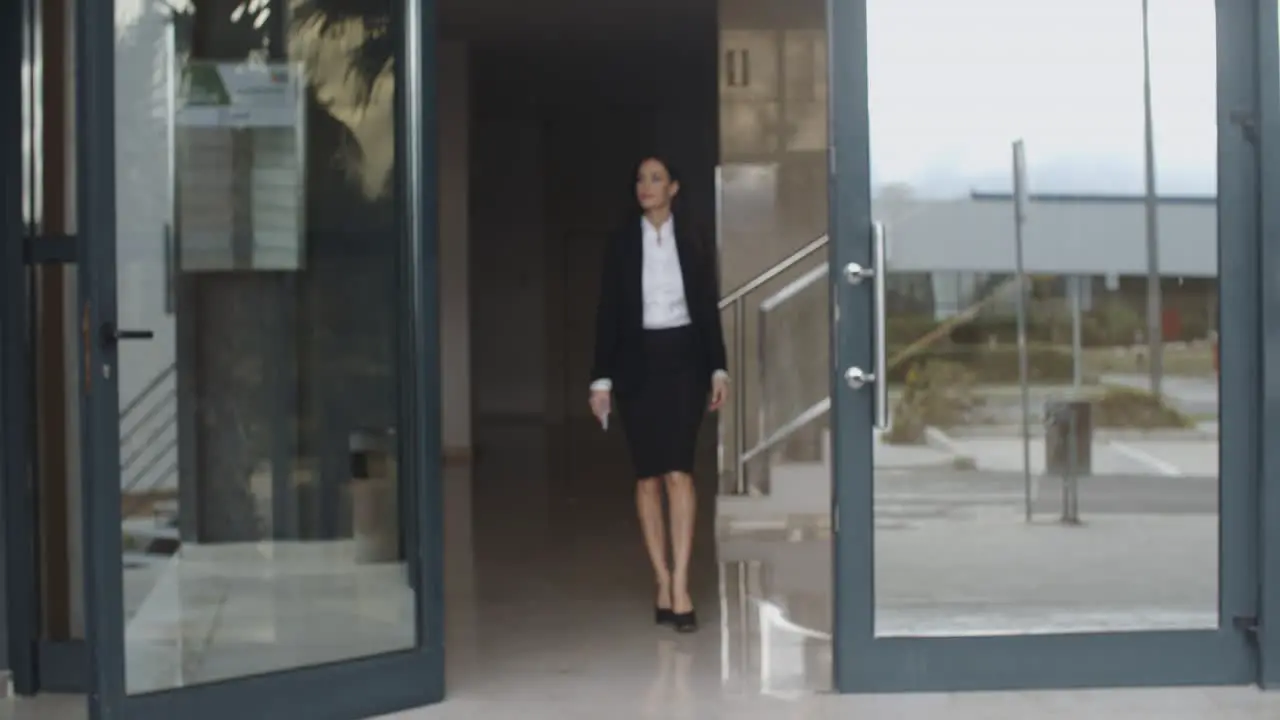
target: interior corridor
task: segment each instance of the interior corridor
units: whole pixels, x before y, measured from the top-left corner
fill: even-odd
[[[548,457],[540,433],[524,426],[483,428],[484,435],[501,435],[502,452],[484,456],[474,467],[472,507],[452,506],[446,518],[473,518],[472,526],[447,528],[448,689],[452,697],[494,700],[585,699],[597,691],[602,702],[619,693],[656,701],[668,693],[695,692],[705,699],[706,679],[724,687],[722,694],[749,696],[764,693],[788,698],[829,688],[830,652],[826,626],[789,630],[783,621],[766,628],[761,619],[773,617],[772,602],[785,609],[788,599],[774,596],[758,569],[743,562],[719,564],[712,525],[714,495],[713,474],[703,467],[699,477],[700,512],[693,578],[701,631],[686,637],[652,624],[653,583],[634,514],[633,489],[613,435],[576,445],[565,464]],[[574,492],[555,492],[556,474],[564,469],[577,476]],[[451,502],[464,502],[466,477],[456,472],[450,478]],[[768,637],[768,675],[762,677],[761,637]],[[811,593],[825,596],[825,588],[813,587]]]

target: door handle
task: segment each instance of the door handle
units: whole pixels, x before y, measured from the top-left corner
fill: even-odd
[[[874,366],[872,372],[867,372],[858,367],[851,367],[845,371],[845,380],[851,389],[857,390],[872,383],[875,387],[873,423],[877,429],[886,430],[889,425],[889,412],[886,335],[886,228],[883,222],[873,222],[872,227],[872,266],[866,269],[857,263],[848,263],[842,273],[850,285],[860,285],[866,280],[871,280],[873,297],[873,346]]]
[[[855,366],[847,369],[844,374],[847,385],[853,390],[860,390],[868,384],[877,382],[877,376],[873,373],[868,373],[859,367]]]
[[[108,322],[102,324],[100,328],[100,341],[103,347],[108,347],[113,346],[122,340],[150,340],[155,338],[154,331],[141,329],[139,330],[130,330],[117,328],[113,323]]]

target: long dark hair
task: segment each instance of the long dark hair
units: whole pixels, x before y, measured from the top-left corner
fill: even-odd
[[[682,199],[689,193],[683,182],[679,166],[672,162],[668,156],[656,152],[643,155],[635,165],[635,173],[646,162],[653,161],[662,165],[666,171],[670,181],[680,185],[679,191],[671,200],[671,210],[675,224],[676,237],[686,242],[700,256],[714,262],[716,250],[712,241],[707,239],[714,236],[703,230],[692,216],[683,209],[690,204]]]

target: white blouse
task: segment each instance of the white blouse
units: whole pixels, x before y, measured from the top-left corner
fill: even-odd
[[[681,265],[676,245],[673,219],[669,217],[660,227],[655,227],[647,217],[642,217],[642,287],[643,327],[647,330],[669,329],[687,326],[692,322],[686,297]],[[591,383],[591,390],[612,390],[612,379],[602,378]],[[727,371],[720,369],[712,377],[728,379]]]
[[[643,265],[642,270],[643,329],[653,330],[683,327],[692,324],[686,298],[681,265],[677,250],[673,224],[670,218],[658,229],[646,218],[642,218]]]

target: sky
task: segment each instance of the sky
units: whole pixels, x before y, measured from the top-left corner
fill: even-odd
[[[868,4],[872,171],[876,184],[905,183],[924,196],[967,194],[970,190],[1010,191],[1011,142],[1025,140],[1031,192],[1047,193],[1142,193],[1144,179],[1141,0],[871,0]],[[1152,83],[1158,191],[1163,194],[1214,194],[1216,184],[1216,48],[1214,0],[1151,0]]]

